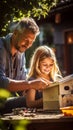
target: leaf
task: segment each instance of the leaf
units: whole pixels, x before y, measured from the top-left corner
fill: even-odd
[[[8,91],[4,89],[0,89],[0,98],[7,98],[11,96],[11,93]]]

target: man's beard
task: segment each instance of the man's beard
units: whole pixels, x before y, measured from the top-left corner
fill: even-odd
[[[22,54],[25,50],[26,51],[27,48],[24,46],[20,46],[16,45],[15,47],[17,51],[21,52]]]
[[[20,51],[20,47],[16,45],[15,47],[17,51]]]

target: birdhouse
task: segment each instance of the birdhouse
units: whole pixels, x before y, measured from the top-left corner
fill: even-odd
[[[62,79],[58,82],[53,83],[47,88],[43,90],[43,109],[46,110],[59,110],[61,106],[62,107],[71,106],[73,105],[73,75],[68,75],[70,76],[67,76]]]

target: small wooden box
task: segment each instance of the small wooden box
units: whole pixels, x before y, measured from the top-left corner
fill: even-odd
[[[73,75],[70,75],[63,78],[63,79],[56,83],[51,84],[47,89],[43,90],[43,109],[46,110],[59,110],[60,107],[70,106],[71,105],[72,107],[73,103]]]

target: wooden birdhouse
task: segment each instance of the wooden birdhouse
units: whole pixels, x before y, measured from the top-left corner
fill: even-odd
[[[43,109],[46,110],[59,110],[61,106],[62,107],[71,106],[73,105],[73,75],[70,75],[63,78],[63,79],[58,82],[52,83],[47,89],[43,90]]]

